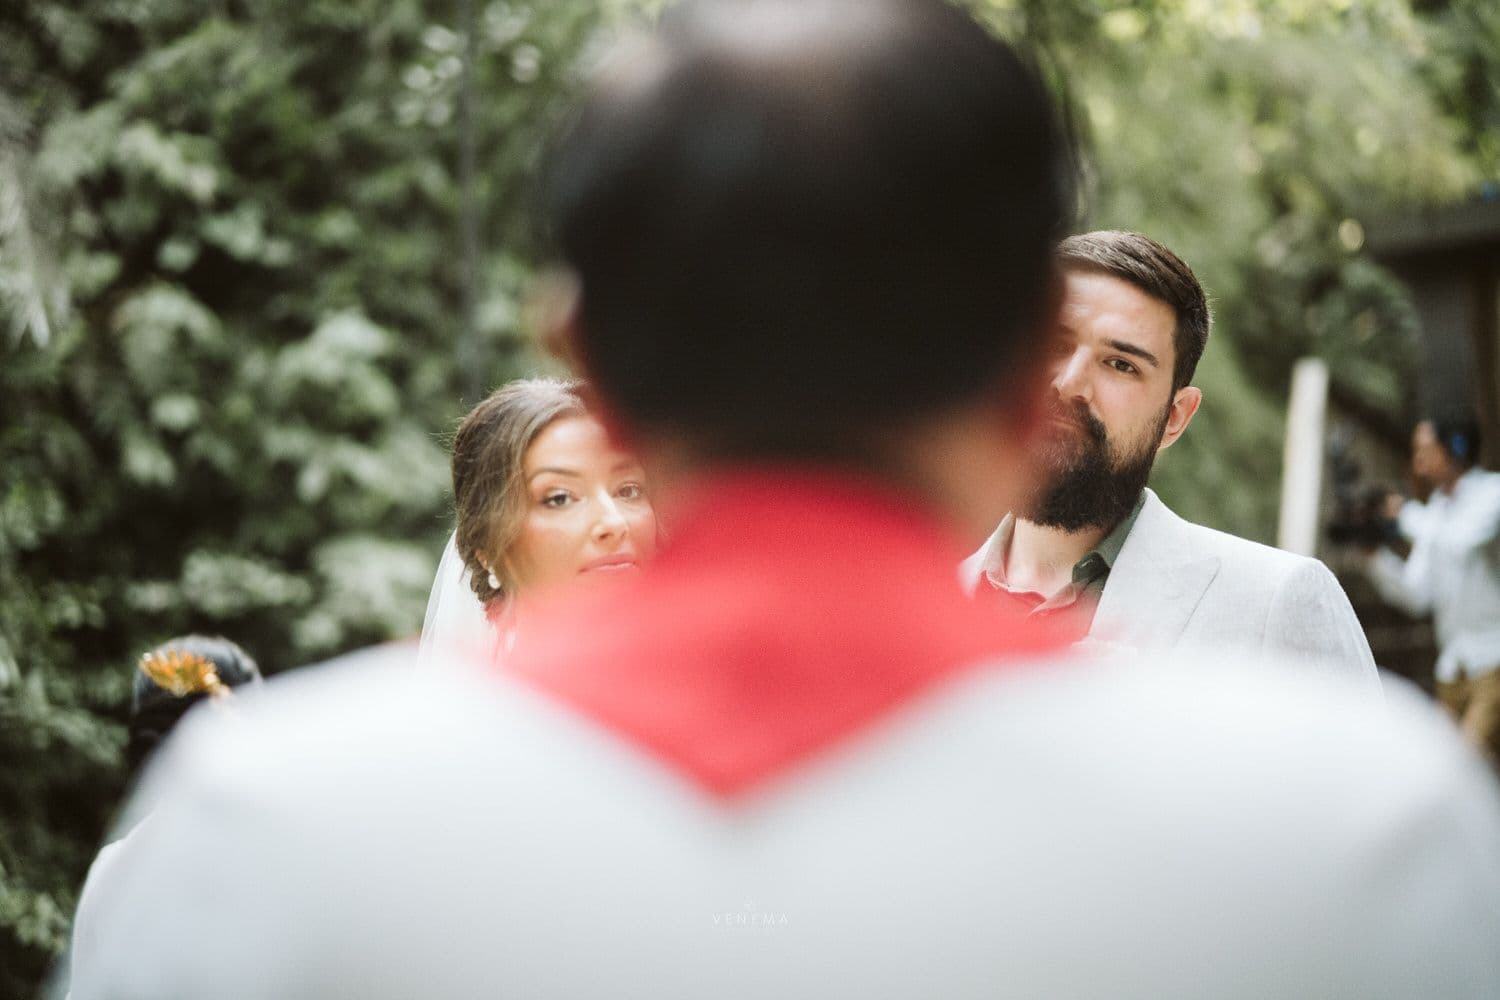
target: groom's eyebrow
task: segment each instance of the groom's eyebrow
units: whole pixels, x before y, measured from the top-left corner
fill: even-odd
[[[1104,341],[1107,345],[1121,352],[1135,356],[1145,361],[1154,367],[1160,367],[1159,361],[1155,355],[1143,348],[1125,341],[1111,339]]]

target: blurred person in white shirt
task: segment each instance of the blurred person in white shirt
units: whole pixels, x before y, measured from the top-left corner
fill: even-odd
[[[1412,545],[1405,560],[1387,547],[1374,552],[1368,565],[1370,578],[1385,599],[1413,616],[1432,615],[1439,649],[1435,672],[1439,699],[1458,721],[1467,740],[1495,761],[1500,761],[1500,474],[1476,467],[1480,432],[1473,421],[1447,422],[1424,420],[1413,430],[1412,469],[1415,478],[1432,489],[1426,501],[1392,499],[1391,509],[1400,535]]]

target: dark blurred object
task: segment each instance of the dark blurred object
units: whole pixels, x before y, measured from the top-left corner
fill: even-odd
[[[1366,482],[1361,464],[1353,453],[1351,437],[1347,431],[1335,430],[1328,438],[1328,456],[1333,492],[1333,512],[1326,527],[1327,539],[1334,544],[1374,548],[1382,545],[1397,546],[1401,541],[1396,522],[1390,515],[1389,499],[1394,493],[1385,483]]]
[[[138,769],[182,717],[202,699],[227,694],[228,689],[249,683],[259,683],[262,678],[257,664],[239,645],[222,637],[188,635],[173,639],[143,654],[137,666],[132,695],[126,759],[131,770]]]
[[[1438,443],[1445,453],[1458,465],[1464,469],[1470,468],[1477,463],[1482,441],[1480,425],[1476,420],[1467,417],[1458,419],[1432,420],[1433,431]]]

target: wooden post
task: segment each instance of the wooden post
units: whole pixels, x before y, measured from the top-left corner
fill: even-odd
[[[1277,545],[1283,550],[1313,557],[1317,552],[1324,455],[1324,443],[1329,377],[1327,365],[1319,358],[1304,358],[1298,361],[1293,371],[1284,449],[1283,472]]]

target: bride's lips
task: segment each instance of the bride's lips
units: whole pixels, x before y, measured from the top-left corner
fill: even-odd
[[[584,573],[594,571],[618,571],[638,568],[635,556],[623,554],[613,554],[611,555],[597,558],[584,564],[579,572]]]

